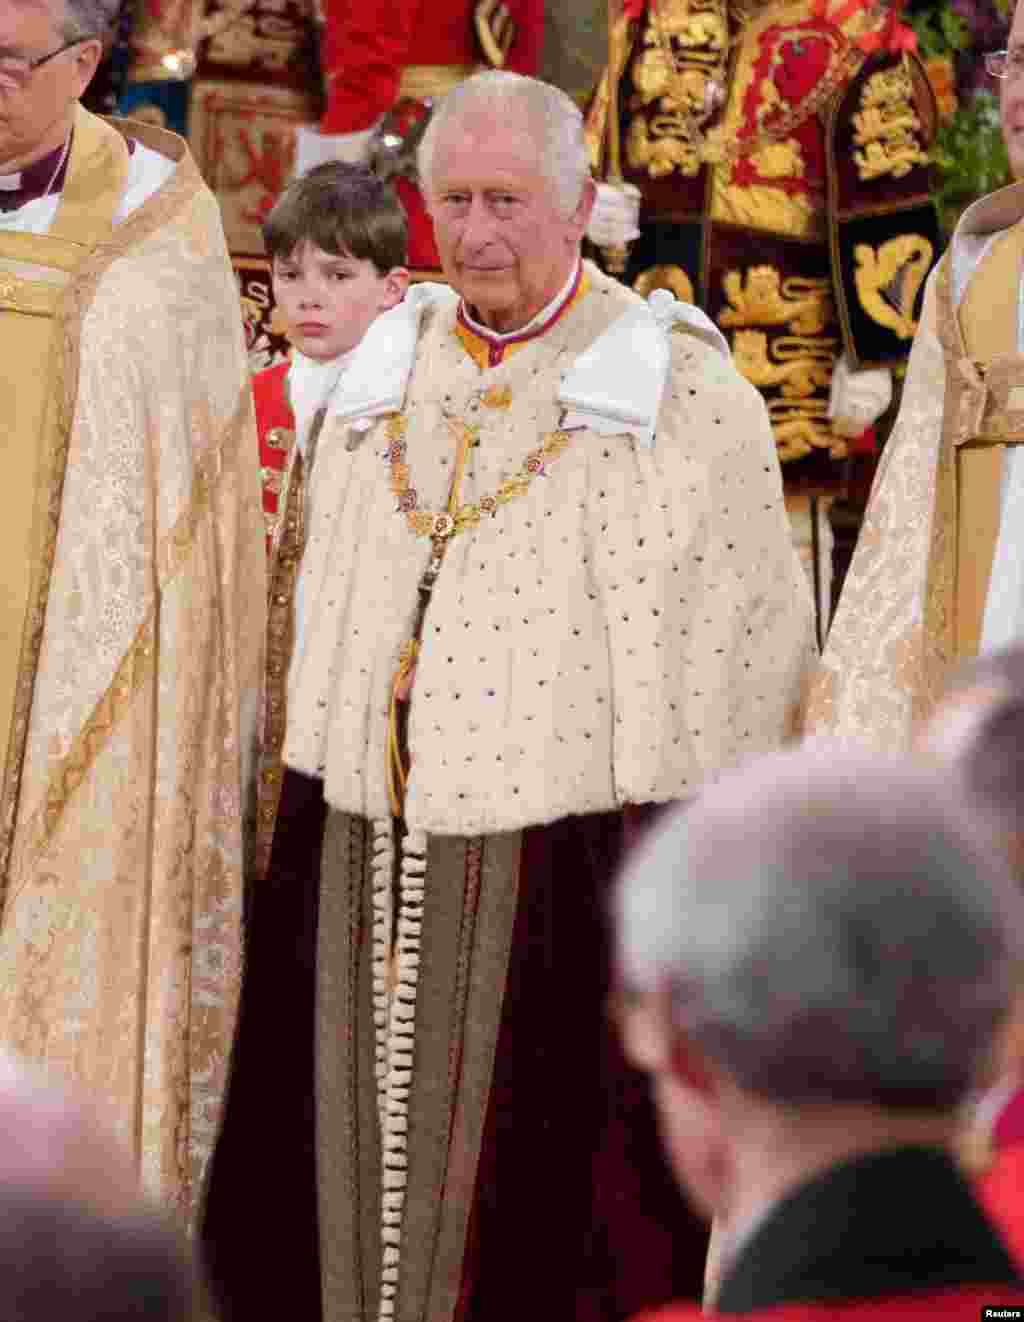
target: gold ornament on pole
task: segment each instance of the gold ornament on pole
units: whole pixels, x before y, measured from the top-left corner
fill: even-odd
[[[619,84],[624,70],[628,49],[629,19],[625,12],[625,0],[608,0],[607,130],[607,148],[605,181],[613,187],[624,189],[624,181],[621,170]],[[612,274],[621,275],[625,272],[629,255],[628,245],[616,245],[602,248],[606,268]]]

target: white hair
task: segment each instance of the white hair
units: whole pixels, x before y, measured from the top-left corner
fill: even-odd
[[[491,70],[474,75],[458,85],[436,104],[417,152],[418,172],[426,194],[431,192],[433,159],[438,138],[461,117],[485,112],[491,116],[514,120],[528,127],[536,142],[542,171],[550,181],[561,211],[568,218],[579,204],[586,180],[590,177],[590,163],[583,132],[583,120],[579,109],[563,91],[539,80],[504,71]]]
[[[119,0],[62,0],[55,0],[57,25],[68,42],[95,36],[102,37],[116,24],[120,7]]]
[[[1024,900],[1005,865],[967,822],[939,775],[896,760],[818,752],[779,754],[723,779],[689,810],[673,817],[629,865],[616,895],[620,968],[628,988],[669,993],[675,1027],[696,1042],[749,1092],[786,1104],[830,1100],[939,1111],[956,1106],[971,1085],[977,1066],[1013,999],[1014,965],[1024,948]]]

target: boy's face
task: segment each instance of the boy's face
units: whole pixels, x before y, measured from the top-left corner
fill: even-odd
[[[357,347],[374,318],[401,301],[408,283],[408,270],[396,267],[382,275],[370,260],[330,254],[308,240],[303,240],[286,256],[274,256],[272,275],[275,300],[287,324],[289,338],[300,352],[317,362],[326,362]]]

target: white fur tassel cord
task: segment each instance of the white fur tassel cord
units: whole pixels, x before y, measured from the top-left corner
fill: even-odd
[[[373,984],[378,1092],[382,1153],[382,1268],[379,1322],[394,1318],[401,1257],[401,1240],[407,1173],[408,1106],[413,1072],[416,1001],[419,978],[427,841],[423,831],[408,832],[403,841],[397,919],[393,929],[392,887],[394,852],[391,820],[374,821],[373,902]],[[390,978],[391,936],[394,929],[394,974]]]

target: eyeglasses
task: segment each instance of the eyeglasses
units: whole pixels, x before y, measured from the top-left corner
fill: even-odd
[[[19,90],[25,86],[34,71],[69,49],[90,39],[86,37],[80,37],[65,43],[49,53],[35,59],[10,55],[0,55],[0,87]]]
[[[1016,47],[1013,51],[1003,50],[983,54],[985,68],[989,75],[1000,80],[1015,78],[1024,75],[1024,47]]]

